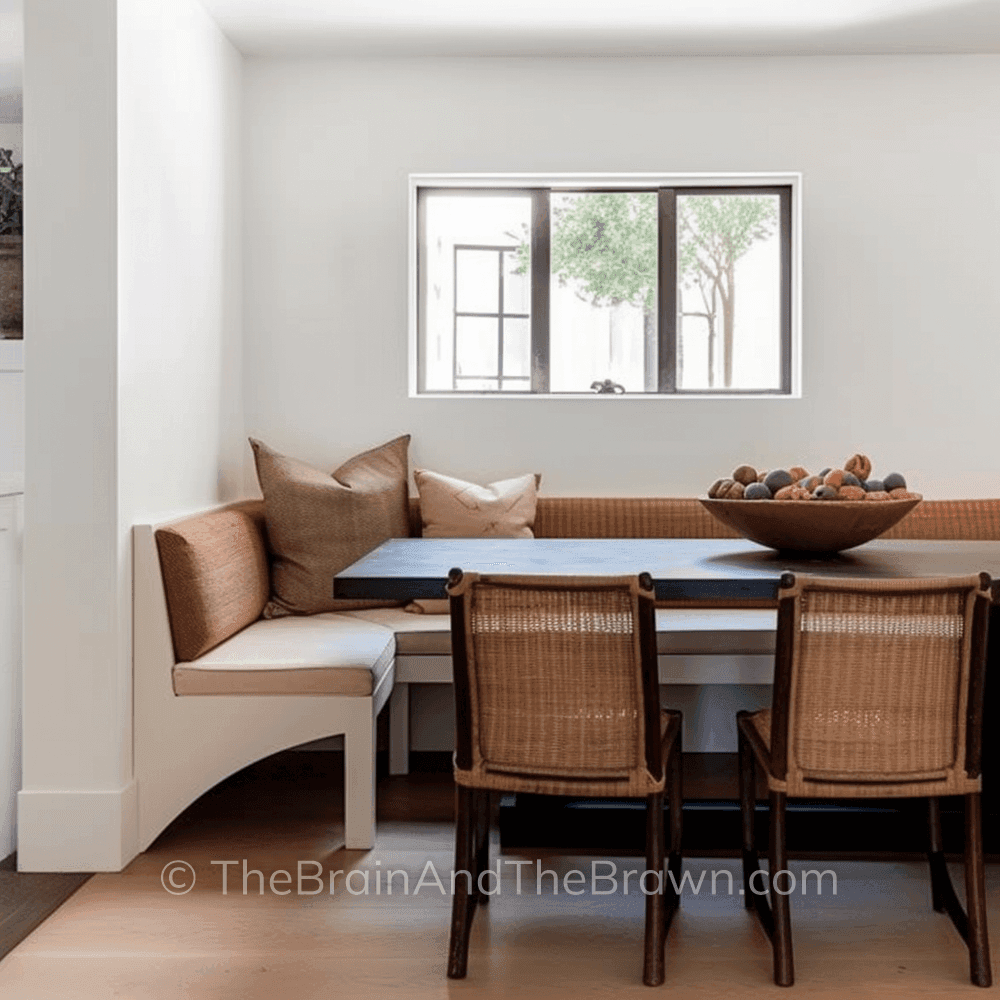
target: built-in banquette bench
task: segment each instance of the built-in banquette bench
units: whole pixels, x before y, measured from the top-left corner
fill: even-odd
[[[407,770],[409,684],[451,682],[450,635],[445,614],[414,614],[395,607],[263,620],[261,614],[269,595],[268,549],[262,502],[246,501],[165,524],[134,527],[135,772],[139,791],[139,845],[145,850],[166,825],[204,791],[243,766],[277,751],[328,735],[345,735],[345,839],[347,847],[363,849],[374,843],[374,719],[390,698],[390,768],[396,774]],[[774,612],[766,607],[687,608],[664,606],[657,613],[661,683],[769,683],[773,650]],[[536,537],[736,537],[692,499],[538,497],[535,525]],[[884,537],[1000,539],[1000,500],[926,501]],[[411,534],[420,534],[419,501],[410,500]]]

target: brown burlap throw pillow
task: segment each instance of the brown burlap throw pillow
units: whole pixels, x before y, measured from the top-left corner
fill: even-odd
[[[407,474],[409,434],[349,459],[331,474],[277,452],[251,437],[258,478],[263,495],[269,547],[271,551],[271,598],[264,612],[265,618],[386,605],[390,602],[335,600],[332,595],[333,576],[387,539],[409,535]]]

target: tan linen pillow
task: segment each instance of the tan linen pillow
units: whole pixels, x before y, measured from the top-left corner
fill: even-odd
[[[349,459],[331,474],[274,451],[256,439],[250,439],[264,502],[269,547],[271,551],[271,598],[264,612],[265,618],[386,605],[392,602],[334,600],[332,593],[334,575],[388,539],[409,535],[407,474],[409,434]]]
[[[425,470],[415,470],[414,475],[419,495],[424,537],[485,537],[532,538],[539,476],[528,474],[482,486]]]

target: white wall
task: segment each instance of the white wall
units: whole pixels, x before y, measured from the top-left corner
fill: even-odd
[[[867,451],[882,471],[901,470],[927,497],[999,495],[1000,475],[992,421],[1000,350],[995,318],[1000,312],[1000,246],[996,239],[1000,191],[1000,56],[629,59],[248,60],[246,71],[244,148],[247,162],[246,414],[249,431],[305,459],[329,464],[401,432],[412,432],[414,462],[475,480],[537,470],[550,494],[695,495],[737,464],[822,466]],[[444,171],[764,171],[801,170],[804,196],[804,394],[801,400],[414,400],[406,397],[407,173]]]
[[[242,60],[196,0],[119,0],[119,436],[120,530],[125,534],[132,524],[241,495],[244,439],[242,400],[242,242],[239,132]]]
[[[34,0],[26,10],[25,145],[31,152],[26,180],[25,341],[27,345],[24,672],[24,789],[19,796],[18,863],[22,870],[116,870],[135,853],[136,828],[131,721],[131,523],[180,509],[201,507],[232,496],[241,454],[239,311],[239,58],[195,0],[74,0]]]
[[[23,787],[18,804],[20,862],[30,867],[36,850],[76,825],[79,842],[103,835],[115,852],[127,836],[117,809],[129,780],[128,671],[122,656],[118,594],[121,557],[117,526],[116,185],[115,0],[88,0],[68,6],[56,0],[35,0],[26,10],[25,144],[32,152],[25,178],[25,214],[30,220],[24,244],[26,367],[26,481],[25,486]],[[59,790],[87,790],[60,796]]]

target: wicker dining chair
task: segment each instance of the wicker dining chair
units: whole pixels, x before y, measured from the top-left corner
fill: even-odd
[[[646,798],[646,869],[658,872],[657,890],[646,897],[644,983],[653,986],[664,982],[664,940],[677,902],[681,860],[681,712],[660,710],[652,581],[646,573],[639,577],[483,576],[454,569],[449,578],[456,717],[455,779],[457,787],[456,864],[448,969],[450,979],[466,976],[470,930],[477,906],[489,901],[479,876],[488,867],[490,794],[498,792],[609,798]],[[670,838],[665,844],[664,799],[669,774]],[[653,889],[652,875],[644,883]]]
[[[769,866],[772,880],[786,869],[785,808],[787,799],[927,797],[930,829],[928,854],[933,909],[948,913],[969,948],[971,982],[982,987],[992,984],[986,918],[981,819],[982,714],[991,580],[987,574],[950,579],[862,580],[783,575],[778,594],[778,620],[772,709],[738,713],[745,906],[756,910],[772,942],[775,983],[789,987],[794,978],[787,880],[765,900],[766,879],[753,880],[759,865],[754,829],[756,763],[760,764],[768,782],[770,816]],[[965,796],[965,876],[967,912],[960,905],[944,863],[939,800],[942,795]]]

